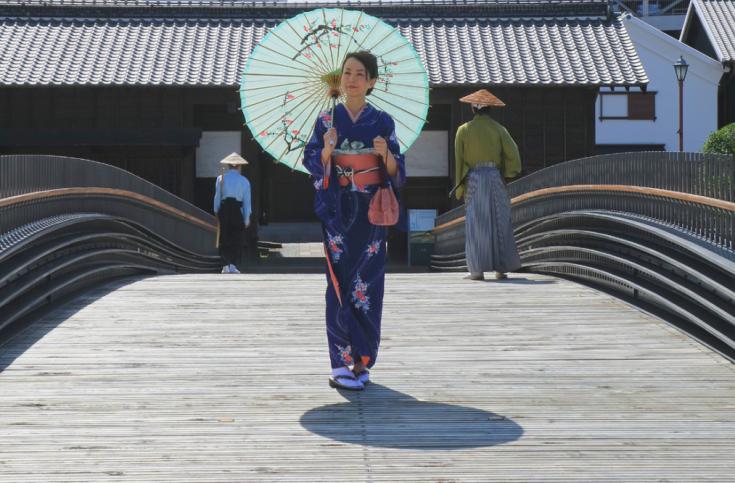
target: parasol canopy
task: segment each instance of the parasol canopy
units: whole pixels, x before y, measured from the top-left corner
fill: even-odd
[[[379,76],[374,89],[367,99],[373,106],[390,114],[395,121],[396,133],[402,152],[409,148],[418,137],[424,125],[429,104],[428,76],[418,55],[410,42],[394,27],[361,11],[322,8],[300,14],[284,21],[268,32],[250,55],[243,73],[240,90],[241,105],[247,126],[262,148],[276,160],[302,172],[307,172],[301,163],[304,148],[312,133],[317,115],[331,106],[333,93],[340,99],[339,86],[342,63],[347,53],[366,49],[378,58]]]

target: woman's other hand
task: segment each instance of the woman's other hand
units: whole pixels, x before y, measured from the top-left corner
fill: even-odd
[[[380,155],[386,161],[388,157],[388,145],[386,140],[382,137],[378,136],[373,139],[373,147],[375,154]]]
[[[388,174],[393,177],[397,175],[398,171],[398,166],[396,161],[389,149],[387,141],[382,137],[378,136],[373,139],[373,149],[374,153],[382,157],[383,161],[385,164]]]

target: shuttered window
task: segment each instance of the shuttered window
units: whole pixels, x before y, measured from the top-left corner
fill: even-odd
[[[641,120],[655,120],[655,93],[628,93],[628,119]]]

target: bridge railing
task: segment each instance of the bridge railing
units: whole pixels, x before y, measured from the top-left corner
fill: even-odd
[[[175,195],[127,171],[102,163],[90,160],[57,156],[39,155],[11,155],[0,157],[0,199],[7,199],[30,193],[38,193],[67,188],[105,188],[121,190],[144,196],[198,219],[209,225],[216,224],[214,217]],[[15,225],[9,217],[3,217],[0,221],[0,234]]]
[[[28,318],[35,311],[65,297],[70,293],[104,280],[125,275],[179,272],[208,272],[216,270],[220,263],[215,247],[216,225],[214,217],[166,191],[126,171],[94,161],[54,156],[32,155],[0,156],[0,333]]]
[[[735,358],[735,163],[732,156],[658,152],[610,154],[566,162],[532,174],[509,185],[515,236],[525,271],[554,274],[596,286],[658,314],[729,357]],[[439,270],[465,270],[464,247],[464,206],[438,217],[432,267]]]
[[[517,201],[514,211],[514,224],[520,225],[530,220],[564,209],[580,197],[588,198],[587,209],[606,209],[638,214],[658,220],[732,250],[735,242],[735,228],[732,215],[727,208],[735,199],[735,163],[732,156],[697,153],[657,152],[639,152],[635,153],[617,153],[574,160],[536,172],[509,185],[509,195]],[[530,194],[544,198],[546,203],[520,203],[530,198]]]
[[[655,188],[702,196],[727,201],[735,201],[735,167],[732,156],[700,153],[656,152],[633,152],[629,153],[615,153],[572,160],[540,170],[509,184],[509,195],[513,197],[545,188],[573,185],[593,184],[598,185],[622,185]]]

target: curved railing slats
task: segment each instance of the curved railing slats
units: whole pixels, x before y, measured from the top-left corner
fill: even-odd
[[[515,236],[525,271],[552,274],[592,285],[654,312],[725,356],[735,360],[735,161],[732,156],[706,155],[699,153],[623,153],[575,160],[545,169],[508,185]],[[438,217],[433,231],[436,241],[431,263],[434,270],[467,270],[464,255],[464,205]]]
[[[216,225],[214,217],[158,187],[123,170],[97,162],[72,158],[33,155],[29,156],[0,156],[0,337],[32,317],[36,310],[49,306],[79,290],[100,282],[123,276],[183,272],[209,272],[217,270],[221,263],[215,248]]]
[[[0,199],[0,208],[16,205],[21,206],[30,202],[34,202],[47,199],[58,200],[64,198],[95,197],[114,197],[124,199],[130,201],[136,201],[151,208],[156,208],[193,224],[200,226],[209,231],[216,232],[216,226],[211,222],[189,214],[181,210],[144,195],[125,190],[108,188],[85,187],[87,188],[62,188],[30,193],[26,193],[2,199]]]

